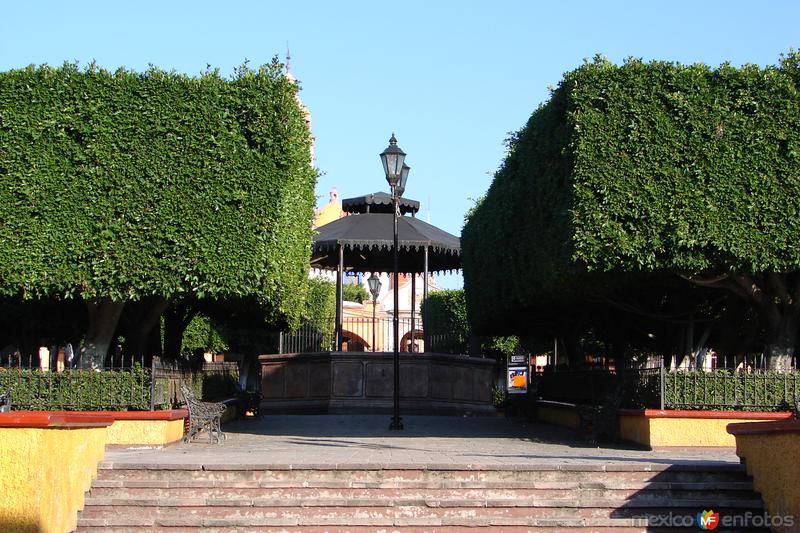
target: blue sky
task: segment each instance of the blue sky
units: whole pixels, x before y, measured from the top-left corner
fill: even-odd
[[[44,2],[30,1],[4,2],[0,22],[0,71],[32,64],[95,60],[105,68],[127,67],[142,71],[149,64],[190,74],[200,73],[209,64],[227,74],[246,59],[255,65],[285,56],[287,42],[292,53],[292,71],[302,84],[301,97],[312,112],[318,166],[323,173],[316,188],[320,203],[327,200],[329,188],[336,186],[344,197],[387,189],[378,156],[394,131],[411,167],[406,196],[422,201],[424,218],[430,205],[430,222],[459,235],[465,211],[485,192],[504,155],[503,141],[509,132],[519,129],[565,72],[598,53],[618,63],[630,56],[693,63],[774,64],[790,47],[800,48],[800,1],[638,1],[618,2],[450,1],[356,2],[228,1]],[[461,286],[460,276],[445,276],[440,282],[449,287]]]

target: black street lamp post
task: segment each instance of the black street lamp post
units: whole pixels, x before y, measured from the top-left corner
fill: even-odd
[[[398,293],[399,289],[398,240],[399,199],[404,191],[410,167],[404,164],[405,154],[397,145],[397,141],[393,133],[388,146],[380,155],[383,165],[387,182],[390,184],[394,210],[393,219],[393,284],[394,302],[393,318],[394,340],[394,391],[393,414],[389,430],[402,430],[403,426],[399,408],[400,387],[399,340],[399,304]]]
[[[375,327],[376,321],[376,312],[377,298],[380,293],[381,287],[381,282],[379,277],[373,272],[368,280],[367,280],[370,292],[373,298],[373,306],[372,329],[372,351],[376,352],[376,331]]]

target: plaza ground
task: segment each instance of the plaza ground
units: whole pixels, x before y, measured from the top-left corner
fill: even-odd
[[[192,464],[258,464],[261,468],[320,465],[329,468],[333,465],[380,467],[409,465],[439,468],[470,466],[478,468],[523,466],[586,464],[602,469],[604,465],[634,465],[638,468],[652,465],[687,464],[707,465],[734,464],[740,462],[733,448],[673,448],[648,451],[617,443],[601,443],[598,448],[577,437],[574,431],[514,418],[422,416],[404,416],[404,431],[388,431],[389,415],[307,415],[277,416],[272,415],[234,421],[223,427],[228,439],[217,445],[209,444],[204,434],[190,444],[176,444],[160,449],[111,449],[106,452],[105,463]]]

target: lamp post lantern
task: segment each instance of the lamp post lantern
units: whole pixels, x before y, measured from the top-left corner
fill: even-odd
[[[397,145],[397,141],[393,132],[388,146],[380,155],[387,181],[390,185],[393,204],[393,312],[394,348],[393,360],[394,374],[393,414],[389,430],[402,430],[403,426],[399,408],[400,386],[399,374],[400,370],[399,357],[399,301],[398,296],[399,286],[398,277],[399,273],[398,256],[398,231],[399,199],[405,190],[406,182],[410,168],[405,163],[405,154]]]
[[[378,276],[373,272],[368,280],[367,280],[370,292],[373,298],[373,306],[372,329],[372,351],[375,352],[376,348],[376,332],[375,327],[377,298],[380,293],[381,287],[381,282]]]

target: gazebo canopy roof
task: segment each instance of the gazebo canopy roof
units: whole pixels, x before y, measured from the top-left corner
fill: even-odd
[[[360,272],[393,272],[393,214],[371,212],[344,217],[317,228],[318,234],[314,236],[311,266],[315,268],[335,270],[338,266],[338,246],[342,245],[345,269]],[[398,220],[398,233],[399,271],[403,273],[421,273],[425,271],[423,249],[428,248],[428,272],[455,270],[461,268],[460,238],[416,218],[401,216]]]
[[[383,192],[376,192],[374,193],[342,200],[342,210],[348,213],[354,214],[367,213],[392,213],[392,198],[390,194]],[[404,198],[400,197],[400,210],[401,214],[414,214],[418,212],[420,207],[419,201]]]

